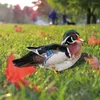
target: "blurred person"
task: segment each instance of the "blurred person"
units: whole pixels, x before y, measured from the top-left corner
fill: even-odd
[[[50,24],[56,25],[57,23],[57,14],[55,10],[54,10],[49,14]]]
[[[65,10],[62,16],[62,20],[63,24],[66,24],[67,22],[67,16]]]

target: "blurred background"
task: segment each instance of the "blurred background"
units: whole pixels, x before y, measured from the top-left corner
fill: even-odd
[[[15,0],[17,1],[9,0],[0,0],[0,24],[5,23],[12,23],[25,24],[29,24],[46,25],[51,24],[58,25],[62,25],[69,24],[67,25],[89,24],[99,24],[100,22],[100,0],[66,0]],[[55,19],[54,17],[55,15]]]

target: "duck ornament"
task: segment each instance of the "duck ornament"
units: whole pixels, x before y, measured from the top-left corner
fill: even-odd
[[[70,31],[65,32],[63,36],[63,40],[61,44],[52,44],[43,46],[35,47],[27,47],[27,48],[30,52],[21,58],[13,60],[14,65],[17,67],[24,67],[28,65],[38,65],[43,68],[50,69],[55,69],[57,71],[62,71],[71,67],[76,63],[81,56],[81,44],[83,41],[83,39],[81,39],[79,33],[77,31],[73,30],[68,30]]]

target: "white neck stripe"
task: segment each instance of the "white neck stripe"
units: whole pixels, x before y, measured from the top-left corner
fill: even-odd
[[[69,54],[69,55],[71,58],[71,54],[68,47],[67,50]]]
[[[63,40],[61,44],[65,43],[66,41],[70,36],[67,36],[64,40],[64,42]]]

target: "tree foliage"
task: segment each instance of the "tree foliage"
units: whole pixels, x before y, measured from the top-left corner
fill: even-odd
[[[1,22],[5,22],[10,23],[8,22],[12,21],[13,15],[12,10],[12,6],[9,6],[9,9],[7,4],[0,4],[0,20]]]
[[[0,22],[7,23],[31,23],[36,20],[37,16],[37,14],[33,9],[33,7],[25,6],[24,9],[21,9],[20,5],[18,5],[18,4],[14,6],[10,5],[10,6],[7,4],[0,4]]]
[[[54,8],[52,9],[56,9],[60,11],[66,10],[68,14],[69,13],[71,12],[73,16],[79,17],[78,16],[78,15],[81,16],[82,15],[83,16],[84,15],[85,17],[88,12],[88,7],[90,9],[91,13],[96,15],[97,17],[100,16],[100,9],[99,11],[100,7],[100,0],[87,0],[89,1],[85,0],[47,0],[47,2]]]
[[[14,21],[20,23],[22,22],[22,19],[24,19],[24,14],[21,9],[20,5],[15,5],[13,10],[14,16]]]

